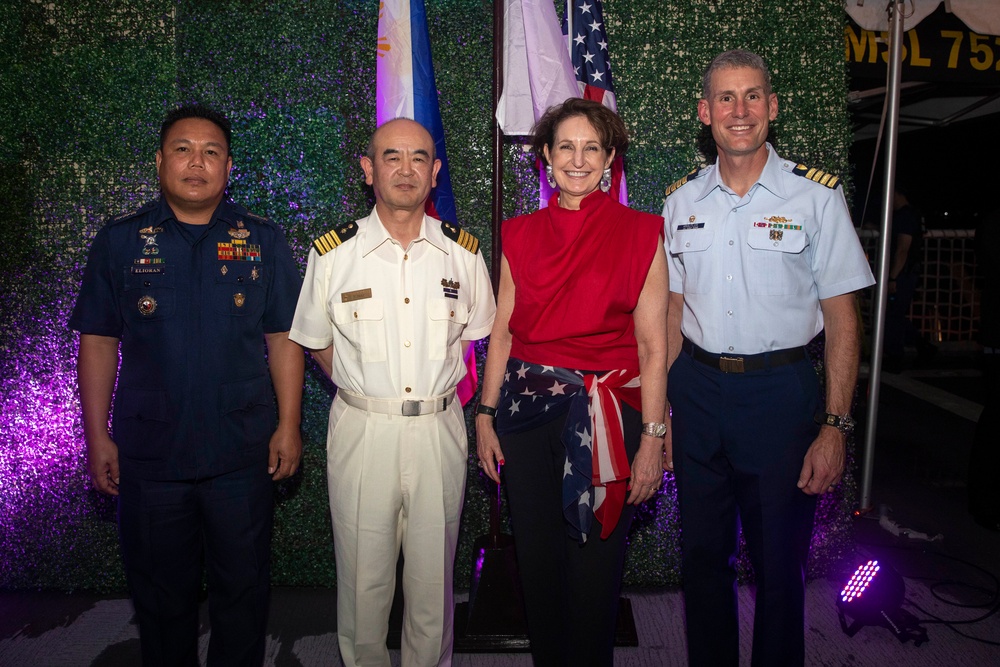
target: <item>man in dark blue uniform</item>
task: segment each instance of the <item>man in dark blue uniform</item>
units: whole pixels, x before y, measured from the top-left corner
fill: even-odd
[[[221,114],[198,104],[170,111],[162,125],[156,161],[162,197],[137,211],[109,221],[95,236],[70,326],[80,332],[78,376],[90,475],[97,490],[118,496],[119,530],[126,575],[138,622],[144,665],[197,665],[198,605],[203,560],[207,568],[211,637],[208,653],[209,665],[261,665],[264,656],[272,514],[272,481],[294,475],[301,457],[300,416],[304,355],[288,337],[301,280],[283,235],[275,225],[224,198],[232,163],[230,123]],[[106,428],[113,397],[112,432]]]

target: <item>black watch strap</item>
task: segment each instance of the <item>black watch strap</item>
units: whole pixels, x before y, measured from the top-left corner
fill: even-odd
[[[497,414],[497,408],[485,405],[481,403],[477,405],[476,414],[484,414],[495,418]]]
[[[840,415],[824,412],[818,412],[815,417],[815,422],[821,425],[830,426],[837,429],[846,435],[851,434],[855,427],[856,421],[848,414]]]

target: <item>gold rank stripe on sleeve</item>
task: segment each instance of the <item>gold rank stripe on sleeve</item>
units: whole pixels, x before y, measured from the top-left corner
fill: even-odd
[[[356,234],[358,228],[355,223],[350,223],[337,229],[329,231],[312,242],[318,254],[321,256],[332,250],[351,238]]]
[[[451,223],[442,221],[441,225],[442,231],[446,236],[471,253],[476,254],[479,248],[480,242],[478,238],[465,230],[459,228]]]
[[[672,193],[692,179],[700,172],[700,168],[696,168],[686,175],[673,183],[666,188],[665,196],[670,196]]]
[[[836,188],[840,181],[839,177],[819,169],[807,166],[802,164],[798,164],[793,171],[796,175],[801,176],[832,189]]]

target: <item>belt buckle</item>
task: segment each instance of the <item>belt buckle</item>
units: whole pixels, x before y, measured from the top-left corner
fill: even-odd
[[[744,361],[743,357],[736,357],[720,356],[719,361],[719,367],[722,372],[729,373],[744,373]]]
[[[420,416],[421,412],[421,405],[422,401],[414,400],[402,400],[402,408],[401,412],[402,416]]]

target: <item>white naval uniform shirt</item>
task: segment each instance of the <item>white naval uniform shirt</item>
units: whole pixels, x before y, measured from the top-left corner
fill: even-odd
[[[794,173],[796,163],[780,158],[767,143],[768,160],[758,180],[742,199],[722,182],[716,165],[709,166],[668,196],[663,209],[671,291],[684,294],[681,330],[691,342],[713,353],[751,354],[805,345],[824,328],[820,300],[852,292],[875,283],[855,230],[840,186],[830,187]]]
[[[310,349],[323,349],[333,343],[332,379],[337,386],[371,398],[423,399],[444,394],[454,389],[465,374],[461,341],[483,339],[492,329],[496,308],[489,276],[481,251],[473,254],[443,234],[440,221],[425,215],[418,237],[406,248],[390,237],[374,208],[368,217],[356,221],[358,233],[323,255],[311,248],[305,277],[290,332],[290,339]]]

